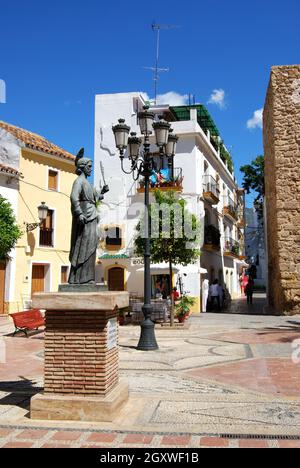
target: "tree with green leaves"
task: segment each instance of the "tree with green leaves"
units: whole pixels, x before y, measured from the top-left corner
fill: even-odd
[[[249,195],[252,190],[257,193],[254,203],[254,205],[259,216],[262,217],[263,213],[263,200],[265,192],[264,169],[265,166],[264,161],[264,155],[259,155],[256,159],[251,162],[251,164],[242,166],[239,170],[244,174],[243,183],[243,187]]]
[[[155,190],[155,203],[151,204],[150,211],[151,225],[150,229],[151,235],[151,258],[152,262],[157,263],[167,262],[169,266],[169,270],[171,286],[171,291],[173,291],[173,265],[182,265],[186,266],[195,262],[199,258],[201,250],[202,227],[199,219],[187,210],[185,200],[176,198],[175,192],[171,190],[166,192]],[[142,218],[137,227],[137,236],[135,240],[135,251],[137,255],[142,256],[144,251],[145,237],[147,230],[145,227],[145,219],[147,216]],[[174,302],[172,298],[171,317],[171,326],[174,326]]]
[[[15,247],[15,245],[22,234],[21,230],[17,223],[13,210],[10,203],[6,199],[0,195],[0,260],[5,260],[9,258],[9,254],[11,250]]]

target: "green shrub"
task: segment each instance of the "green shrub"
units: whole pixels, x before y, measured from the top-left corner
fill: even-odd
[[[9,253],[15,246],[18,240],[22,235],[22,230],[18,225],[12,208],[9,202],[5,198],[0,195],[0,260],[5,260],[9,258]]]
[[[195,304],[195,299],[191,297],[184,295],[183,295],[175,306],[176,312],[176,317],[184,316],[189,314],[190,312],[191,307]]]

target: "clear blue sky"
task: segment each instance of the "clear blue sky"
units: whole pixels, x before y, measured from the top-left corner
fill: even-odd
[[[161,66],[170,67],[170,72],[161,75],[159,89],[162,94],[171,91],[181,94],[195,93],[197,102],[206,104],[215,89],[225,91],[225,109],[213,103],[207,105],[228,147],[232,151],[239,183],[242,179],[237,169],[262,152],[262,133],[260,128],[248,129],[246,124],[255,111],[263,107],[271,66],[299,63],[300,0],[247,0],[243,2],[235,0],[198,0],[175,3],[169,0],[148,2],[133,1],[129,2],[92,0],[78,1],[63,0],[41,1],[34,0],[7,2],[0,2],[1,31],[0,79],[5,80],[7,88],[7,103],[0,105],[0,119],[36,132],[72,152],[84,145],[89,155],[93,155],[94,94],[135,91],[144,91],[153,97],[153,83],[151,73],[142,67],[154,65],[155,47],[155,36],[150,27],[152,22],[177,25],[181,28],[161,32]]]

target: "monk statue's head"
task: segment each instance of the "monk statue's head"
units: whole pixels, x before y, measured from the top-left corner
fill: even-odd
[[[92,169],[92,160],[88,158],[84,157],[84,148],[81,148],[76,157],[75,163],[76,169],[76,174],[78,175],[82,175],[80,174],[84,173],[88,176],[91,175]]]

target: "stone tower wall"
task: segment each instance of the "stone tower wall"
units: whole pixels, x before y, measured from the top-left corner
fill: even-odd
[[[269,305],[279,314],[295,314],[300,313],[300,66],[293,66],[273,67],[264,110],[264,134],[266,202],[269,281]]]

